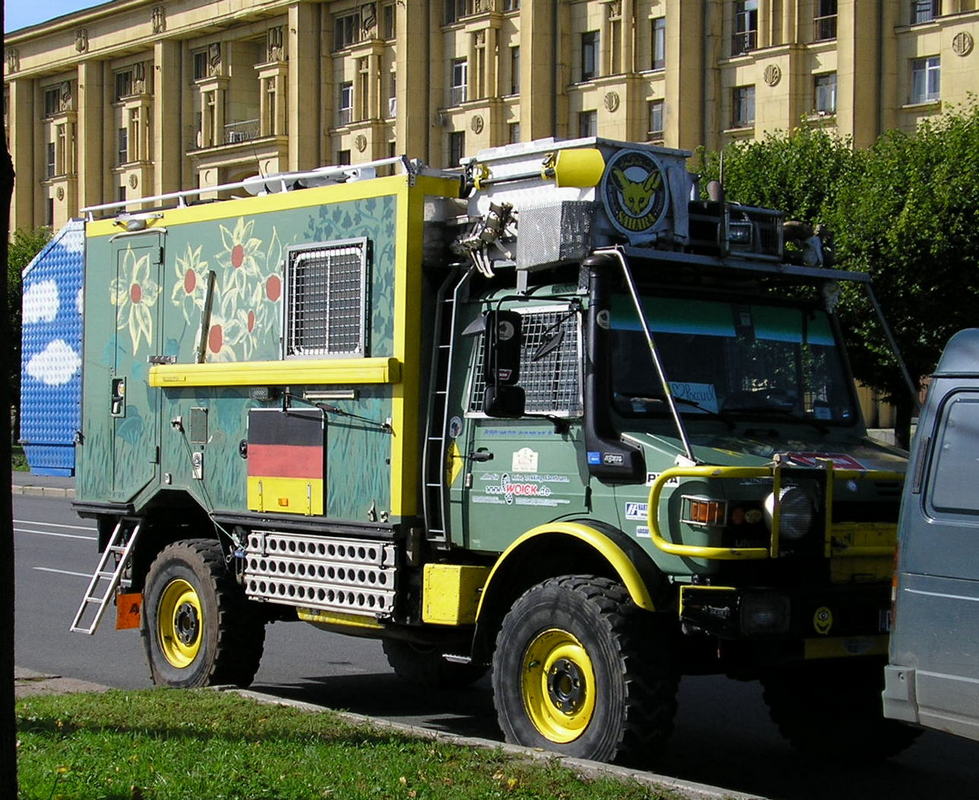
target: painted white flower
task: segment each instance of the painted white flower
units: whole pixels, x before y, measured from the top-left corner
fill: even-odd
[[[113,280],[110,285],[110,302],[117,307],[117,326],[119,330],[128,329],[132,342],[132,353],[137,353],[143,338],[148,346],[152,340],[153,330],[153,316],[151,309],[156,303],[160,290],[159,285],[151,278],[148,252],[138,258],[130,247],[123,256],[122,277]]]
[[[189,243],[183,256],[178,255],[175,260],[176,279],[171,294],[171,301],[180,307],[187,323],[199,323],[201,310],[203,309],[206,297],[208,274],[208,262],[201,259],[202,244],[195,248]]]

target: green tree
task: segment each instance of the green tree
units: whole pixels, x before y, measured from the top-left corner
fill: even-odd
[[[10,400],[19,420],[21,349],[21,308],[22,274],[23,270],[48,242],[52,234],[49,228],[38,228],[34,229],[17,229],[9,241],[6,277],[7,281],[6,294],[10,340],[10,359],[7,378],[10,389]]]
[[[979,324],[979,229],[976,212],[979,205],[979,108],[974,104],[922,124],[915,133],[891,132],[884,134],[867,153],[863,168],[855,179],[842,187],[828,220],[836,235],[837,257],[842,267],[871,273],[876,291],[913,377],[927,376],[934,368],[947,338],[958,329]],[[912,405],[865,299],[850,292],[843,307],[848,328],[855,332],[862,346],[851,350],[855,372],[864,382],[888,393],[899,408],[899,431],[910,422]]]
[[[720,151],[699,150],[701,173],[704,187],[709,180],[720,179],[722,170],[725,195],[728,200],[748,205],[777,209],[785,212],[789,218],[815,223],[825,223],[829,211],[836,205],[841,189],[851,183],[859,173],[864,158],[862,154],[853,150],[849,140],[818,129],[801,127],[787,133],[770,133],[758,141],[735,141]]]

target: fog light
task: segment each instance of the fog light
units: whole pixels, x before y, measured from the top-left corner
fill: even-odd
[[[810,529],[813,518],[813,508],[812,503],[806,493],[796,485],[781,489],[779,504],[779,537],[788,540],[798,540],[805,536]],[[771,532],[775,503],[775,497],[773,492],[765,499],[766,524]]]
[[[788,632],[790,620],[790,606],[788,598],[780,595],[770,594],[747,594],[742,598],[741,613],[741,627],[744,635],[763,635],[782,634]]]

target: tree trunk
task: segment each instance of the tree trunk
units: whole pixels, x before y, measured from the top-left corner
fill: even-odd
[[[14,553],[12,515],[10,447],[5,447],[7,455],[0,458],[0,558],[0,797],[14,798],[18,796],[15,710],[14,705]],[[12,310],[8,308],[7,280],[9,221],[14,175],[10,157],[5,142],[0,157],[0,268],[0,342],[9,342],[11,334],[10,315]],[[0,386],[0,441],[9,443],[11,435],[9,410],[12,404],[9,385],[5,379]],[[0,346],[0,375],[10,375],[11,348]],[[3,11],[0,5],[0,30],[3,30]],[[3,48],[0,44],[0,63],[3,63]]]

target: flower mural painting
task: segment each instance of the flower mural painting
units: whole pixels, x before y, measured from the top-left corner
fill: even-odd
[[[116,309],[116,321],[118,330],[128,330],[132,344],[132,351],[135,356],[144,340],[147,347],[152,342],[154,321],[152,309],[156,302],[160,292],[160,286],[152,279],[149,252],[137,255],[130,247],[124,254],[119,276],[110,283],[110,302]]]
[[[249,283],[260,275],[258,259],[263,256],[261,239],[253,236],[254,220],[245,221],[244,218],[239,218],[232,228],[220,225],[223,250],[216,255],[217,262],[223,267],[225,293],[242,293]]]
[[[176,257],[174,266],[176,277],[171,294],[171,301],[180,307],[185,320],[189,324],[199,323],[200,315],[205,303],[209,269],[208,261],[201,259],[202,245],[195,247],[188,243],[185,253]]]

